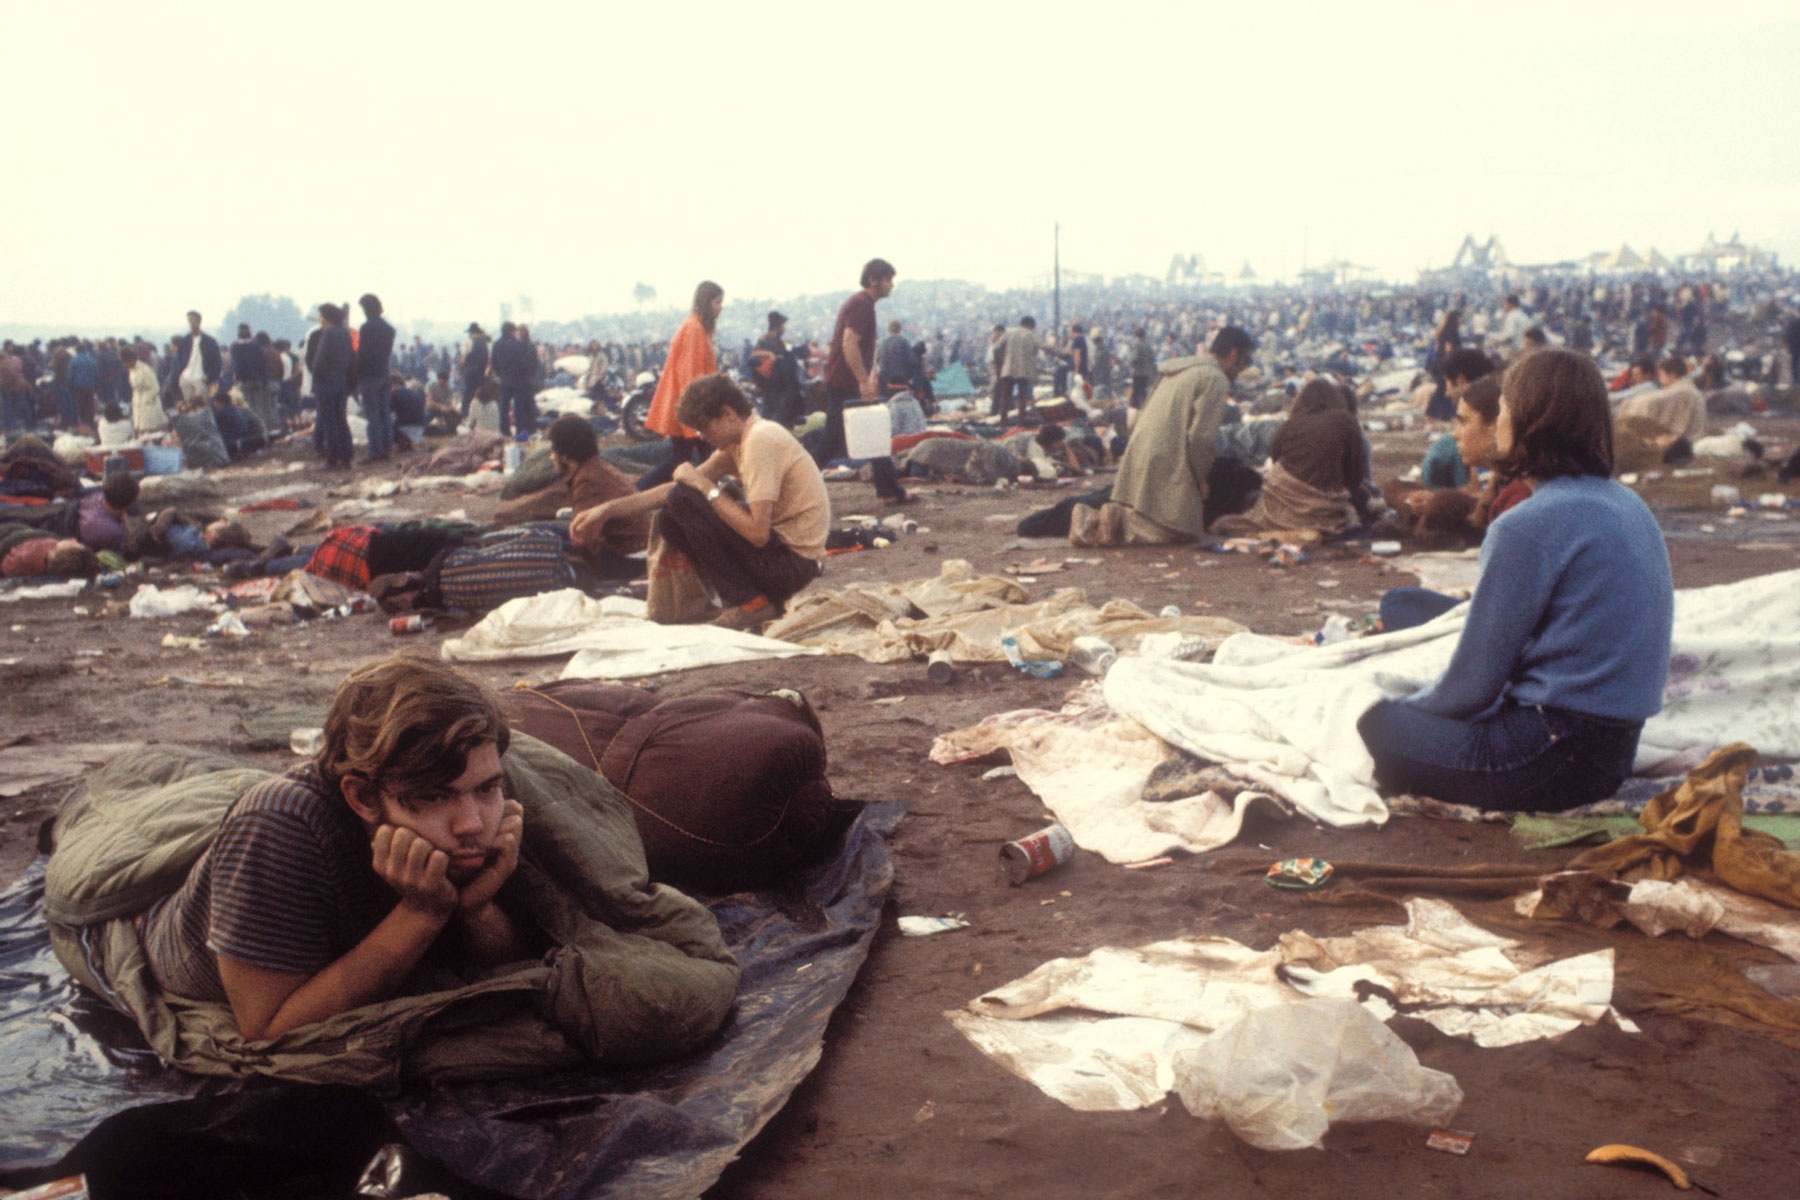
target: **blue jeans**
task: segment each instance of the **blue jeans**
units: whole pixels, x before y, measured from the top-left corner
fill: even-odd
[[[1608,798],[1631,773],[1642,723],[1604,719],[1549,706],[1523,706],[1506,699],[1496,709],[1470,719],[1440,716],[1401,701],[1381,700],[1358,720],[1358,730],[1375,761],[1375,778],[1389,793],[1412,793],[1492,811],[1555,812]]]
[[[511,436],[515,429],[535,435],[537,423],[537,410],[535,404],[535,389],[532,384],[504,385],[500,405],[500,412],[503,434]]]
[[[1444,594],[1420,587],[1398,587],[1384,593],[1379,603],[1379,613],[1383,631],[1390,632],[1413,628],[1426,623],[1464,602]]]
[[[8,395],[4,397],[3,417],[0,421],[0,427],[7,433],[32,429],[35,419],[35,407],[31,393],[24,392],[16,395]]]
[[[348,394],[346,390],[328,389],[319,391],[316,397],[317,411],[313,431],[314,446],[327,468],[348,468],[352,463],[353,445],[347,421]]]
[[[370,460],[384,460],[391,456],[394,446],[394,424],[391,406],[390,382],[383,380],[359,384],[359,393],[367,426],[367,447]]]

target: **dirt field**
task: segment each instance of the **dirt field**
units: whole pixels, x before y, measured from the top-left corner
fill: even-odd
[[[715,685],[802,688],[827,725],[834,787],[842,796],[905,800],[910,811],[891,841],[897,865],[893,915],[966,913],[970,929],[926,938],[899,938],[890,921],[831,1028],[821,1065],[712,1194],[730,1198],[991,1195],[1067,1200],[1097,1196],[1470,1197],[1624,1197],[1663,1194],[1667,1182],[1583,1165],[1588,1148],[1616,1140],[1654,1147],[1683,1162],[1716,1193],[1734,1197],[1792,1196],[1791,1103],[1800,1090],[1800,1047],[1700,1019],[1648,1012],[1669,972],[1733,972],[1775,956],[1717,936],[1695,943],[1558,925],[1525,931],[1566,953],[1613,945],[1621,958],[1616,1004],[1643,1027],[1635,1036],[1605,1025],[1510,1049],[1483,1050],[1401,1017],[1392,1025],[1429,1066],[1453,1073],[1468,1097],[1454,1125],[1476,1135],[1464,1159],[1426,1149],[1424,1131],[1392,1124],[1334,1128],[1322,1153],[1265,1154],[1169,1102],[1129,1115],[1074,1113],[993,1064],[964,1040],[941,1014],[1053,957],[1195,933],[1224,935],[1261,947],[1292,927],[1327,933],[1400,919],[1393,906],[1326,904],[1209,868],[1215,859],[1248,853],[1435,864],[1520,861],[1551,869],[1569,852],[1522,852],[1502,826],[1399,819],[1374,832],[1254,820],[1237,846],[1154,870],[1124,871],[1088,854],[1019,889],[1000,883],[994,865],[1000,844],[1044,825],[1045,810],[1017,779],[981,780],[989,762],[940,769],[925,758],[934,736],[1012,707],[1058,707],[1070,679],[1033,680],[998,665],[964,669],[949,687],[930,685],[922,663],[879,666],[830,657],[702,670],[645,681],[672,696]],[[195,651],[160,647],[164,633],[200,634],[205,619],[128,620],[129,586],[106,596],[0,605],[5,717],[0,742],[141,741],[204,744],[279,768],[293,761],[286,752],[247,753],[237,718],[249,706],[326,702],[346,668],[401,645],[378,616],[290,626]],[[1265,634],[1313,632],[1330,612],[1370,612],[1384,589],[1414,580],[1353,550],[1326,549],[1298,568],[1277,569],[1254,557],[1179,550],[1075,551],[1102,561],[1042,577],[1031,593],[1079,585],[1095,603],[1116,597],[1232,618]],[[832,558],[825,583],[929,576],[945,558],[966,558],[984,572],[1070,549],[1052,541],[1003,552],[1017,518],[1067,492],[936,487],[911,512],[927,529],[888,549]],[[1724,520],[1719,510],[1666,510],[1677,587],[1723,582],[1800,566],[1800,521]],[[6,802],[0,836],[0,881],[10,881],[35,852],[36,828],[55,795],[46,789]],[[1376,434],[1379,479],[1418,461],[1425,435]],[[496,685],[555,677],[561,659],[475,668]],[[1457,902],[1473,919],[1518,934],[1504,902]],[[238,494],[308,476],[274,477],[277,465],[229,473]],[[868,484],[832,484],[836,513],[870,511]],[[1771,442],[1792,447],[1800,421],[1762,421]],[[457,492],[410,496],[420,507],[465,505]],[[258,532],[279,530],[294,514],[258,514]],[[492,511],[492,498],[465,503],[475,521]]]

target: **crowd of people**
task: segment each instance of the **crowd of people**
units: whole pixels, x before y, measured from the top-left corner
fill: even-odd
[[[1279,295],[1102,305],[1045,338],[1032,311],[969,329],[878,315],[896,292],[896,265],[870,258],[814,343],[788,340],[792,319],[773,308],[757,341],[730,360],[718,347],[726,290],[706,279],[667,339],[638,358],[616,343],[537,344],[528,329],[506,321],[495,340],[473,323],[462,347],[402,346],[378,296],[319,307],[319,324],[298,347],[243,326],[222,346],[197,311],[160,353],[137,338],[7,348],[0,372],[12,445],[1,458],[8,497],[49,493],[50,504],[5,506],[0,555],[7,576],[85,575],[147,548],[252,574],[300,568],[352,587],[419,587],[422,605],[477,607],[573,583],[594,592],[636,582],[651,620],[760,632],[824,573],[829,548],[859,533],[835,528],[828,478],[866,478],[881,506],[912,503],[906,480],[946,477],[974,484],[1111,472],[1111,480],[1023,519],[1017,532],[1091,546],[1213,546],[1401,537],[1425,545],[1480,545],[1482,571],[1470,597],[1398,588],[1381,600],[1382,628],[1399,631],[1468,605],[1445,673],[1422,692],[1375,702],[1356,722],[1381,787],[1489,810],[1555,811],[1612,795],[1631,770],[1642,726],[1660,709],[1670,658],[1674,585],[1656,517],[1617,477],[1629,461],[1685,462],[1708,442],[1710,414],[1774,397],[1780,377],[1752,349],[1785,316],[1789,353],[1800,353],[1800,317],[1742,308],[1741,282],[1539,284],[1515,294]],[[466,981],[520,972],[520,989],[612,998],[644,1058],[677,1056],[707,1042],[727,1019],[738,969],[706,936],[637,934],[629,952],[556,890],[592,895],[588,856],[570,856],[563,880],[521,864],[529,824],[575,820],[553,834],[583,847],[617,838],[602,812],[508,790],[512,721],[487,689],[447,664],[405,655],[354,671],[337,691],[316,757],[235,797],[206,850],[98,956],[71,963],[98,990],[175,998],[180,1017],[138,1017],[149,1035],[178,1023],[226,1058],[338,1023],[381,1025],[423,964],[452,964]],[[334,527],[316,547],[252,546],[234,521],[140,512],[138,478],[120,469],[86,492],[28,429],[91,437],[103,448],[172,436],[186,453],[218,441],[225,462],[306,428],[325,471],[354,469],[353,404],[369,462],[381,463],[434,433],[478,458],[539,433],[550,473],[500,506],[497,537],[452,521]],[[618,364],[651,363],[660,371],[645,423],[663,441],[636,461],[603,451],[596,410],[538,416],[548,384],[594,393]],[[501,1039],[469,1042],[502,1066],[606,1058],[597,1005],[549,999],[532,1009],[558,1055],[540,1060]],[[1377,485],[1363,408],[1438,428],[1417,470]],[[853,458],[851,430],[872,413],[887,436]],[[934,385],[960,367],[969,384],[953,399]],[[1728,327],[1734,344],[1695,371]]]

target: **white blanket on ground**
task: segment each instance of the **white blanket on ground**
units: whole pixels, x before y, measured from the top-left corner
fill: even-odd
[[[1285,933],[1271,950],[1256,951],[1223,937],[1185,937],[1134,948],[1101,948],[1082,958],[1055,959],[945,1016],[988,1057],[1079,1111],[1119,1111],[1146,1107],[1162,1098],[1174,1083],[1174,1056],[1247,1012],[1315,997],[1355,998],[1358,981],[1369,981],[1391,993],[1411,1016],[1484,1047],[1505,1046],[1555,1036],[1610,1015],[1615,962],[1611,948],[1550,962],[1515,940],[1480,929],[1444,900],[1417,898],[1407,902],[1408,924],[1367,928],[1346,937],[1316,938],[1299,931]],[[1395,1008],[1377,995],[1363,1005],[1382,1021],[1395,1015]]]
[[[440,651],[446,661],[493,661],[573,655],[561,677],[622,679],[700,666],[823,653],[818,650],[711,625],[660,625],[646,620],[644,601],[621,597],[594,599],[574,588],[514,599],[494,610],[459,638],[446,639]]]
[[[1108,705],[1177,747],[1222,764],[1272,789],[1313,819],[1336,826],[1381,824],[1388,812],[1372,785],[1373,764],[1354,723],[1377,699],[1411,694],[1435,680],[1446,668],[1463,625],[1465,606],[1416,629],[1312,648],[1251,634],[1228,638],[1209,665],[1122,657],[1105,678]],[[1636,769],[1683,769],[1689,758],[1734,741],[1747,741],[1766,756],[1800,756],[1800,570],[1676,593],[1673,650],[1663,712],[1645,724]]]

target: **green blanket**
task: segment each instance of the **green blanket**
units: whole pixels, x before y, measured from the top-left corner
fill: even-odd
[[[710,913],[693,899],[648,879],[642,848],[626,801],[604,778],[538,741],[516,733],[504,761],[510,792],[527,810],[520,866],[502,894],[513,911],[531,914],[556,945],[543,959],[461,974],[441,967],[420,969],[403,994],[258,1043],[240,1037],[228,1006],[165,995],[153,983],[135,926],[135,916],[182,883],[235,797],[270,775],[194,751],[157,746],[119,757],[71,793],[56,821],[44,896],[53,947],[70,974],[132,1018],[157,1054],[174,1066],[205,1075],[264,1074],[307,1083],[337,1083],[391,1089],[407,1078],[447,1081],[526,1075],[592,1062],[631,1063],[681,1056],[710,1041],[731,1012],[740,974]]]

